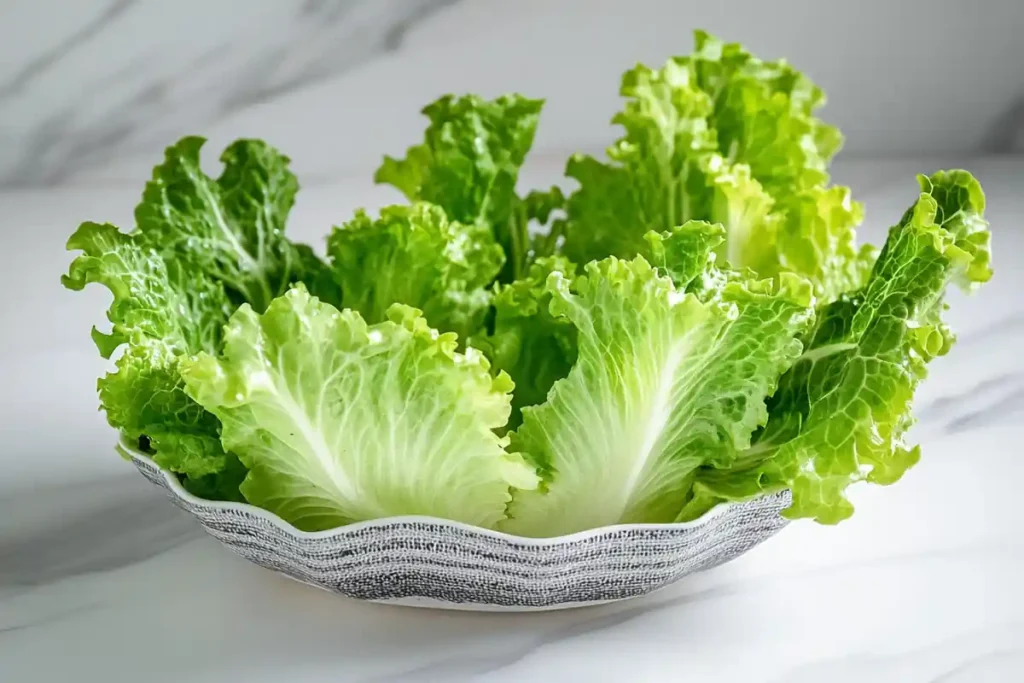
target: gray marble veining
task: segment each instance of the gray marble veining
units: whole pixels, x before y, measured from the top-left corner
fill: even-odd
[[[39,114],[25,130],[13,156],[0,162],[0,188],[54,184],[118,157],[157,149],[189,131],[202,131],[239,112],[285,96],[302,87],[339,76],[377,57],[400,49],[405,34],[423,20],[459,0],[306,0],[278,4],[291,11],[252,26],[243,22],[194,47],[181,45],[186,54],[167,56],[145,50],[129,63],[111,61],[86,81],[73,84],[79,95]],[[82,26],[0,82],[0,112],[38,80],[80,57],[78,53],[91,43],[123,41],[138,14],[155,29],[160,20],[160,4],[135,0],[114,0],[102,6]],[[202,18],[203,8],[184,5]]]
[[[563,162],[570,151],[603,149],[617,135],[607,122],[619,104],[616,94],[619,74],[640,59],[651,64],[691,50],[690,30],[709,27],[726,39],[741,41],[766,58],[785,56],[814,77],[830,95],[824,117],[847,133],[847,151],[860,154],[998,152],[1021,148],[1021,64],[1024,48],[1016,29],[1024,20],[1024,4],[992,1],[983,12],[971,11],[959,0],[871,0],[808,11],[807,0],[696,4],[665,0],[582,0],[503,2],[499,0],[285,0],[243,3],[238,0],[84,0],[60,4],[38,0],[9,0],[0,6],[0,189],[76,183],[91,185],[144,178],[167,144],[184,134],[208,135],[220,145],[238,136],[265,137],[292,157],[304,183],[358,173],[368,178],[383,154],[399,152],[421,134],[420,107],[445,92],[521,92],[548,100],[535,147],[538,155],[556,155]],[[952,51],[951,45],[971,45],[971,50]]]

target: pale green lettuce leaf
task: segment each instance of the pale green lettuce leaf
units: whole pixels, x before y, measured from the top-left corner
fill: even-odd
[[[725,464],[748,444],[752,433],[767,417],[764,400],[774,390],[777,379],[802,351],[797,337],[812,318],[810,284],[789,274],[777,281],[735,281],[725,284],[716,300],[703,301],[681,291],[642,258],[626,261],[613,258],[588,264],[586,272],[572,283],[558,272],[549,276],[552,315],[566,317],[578,329],[578,359],[566,378],[556,382],[546,403],[523,409],[523,425],[512,434],[512,449],[531,459],[544,476],[543,490],[516,492],[504,529],[525,536],[551,536],[619,522],[665,522],[675,519],[698,467],[710,461]]]
[[[989,235],[983,216],[985,200],[978,182],[966,171],[951,171],[920,178],[922,193],[890,234],[863,288],[824,307],[807,339],[806,351],[782,378],[769,406],[769,421],[750,449],[738,455],[731,469],[704,468],[697,479],[694,494],[679,519],[692,519],[723,500],[742,500],[785,488],[792,489],[793,503],[786,513],[790,518],[810,517],[826,524],[847,519],[854,509],[844,493],[851,483],[865,480],[883,485],[895,482],[920,458],[919,448],[904,443],[905,432],[912,425],[911,400],[919,383],[927,377],[927,362],[950,351],[954,337],[941,319],[946,288],[951,282],[972,289],[991,278]]]
[[[444,332],[456,332],[462,341],[481,326],[492,296],[488,287],[502,266],[504,254],[487,229],[475,224],[463,224],[449,221],[441,207],[426,203],[416,203],[410,206],[385,207],[376,220],[360,210],[349,223],[333,230],[328,240],[328,252],[334,274],[342,290],[342,306],[359,311],[370,324],[385,321],[389,307],[396,302],[421,309],[429,323]]]
[[[658,268],[661,274],[669,277],[678,290],[701,292],[710,289],[717,289],[725,275],[715,266],[716,250],[725,240],[726,231],[721,224],[713,224],[703,221],[689,221],[682,225],[660,233],[651,231],[645,235],[646,246],[641,253],[647,261]]]
[[[855,286],[874,253],[855,247],[855,228],[862,219],[862,207],[851,200],[847,188],[827,186],[827,165],[842,143],[837,130],[815,118],[813,111],[825,101],[820,89],[783,61],[765,63],[735,44],[725,44],[699,31],[693,55],[673,58],[658,70],[640,65],[624,74],[620,92],[627,101],[612,121],[623,127],[624,135],[607,150],[607,162],[578,154],[569,160],[566,174],[580,185],[568,198],[565,254],[580,264],[611,254],[625,259],[645,252],[644,237],[650,231],[665,233],[693,219],[724,224],[727,237],[718,248],[719,264],[737,270],[751,269],[763,278],[790,271],[810,279],[819,301],[830,301]]]
[[[185,363],[183,373],[189,394],[221,420],[223,444],[251,470],[240,488],[248,501],[268,509],[303,530],[321,530],[360,520],[400,515],[431,515],[491,528],[504,518],[511,486],[528,488],[537,485],[536,473],[520,457],[508,454],[494,429],[505,424],[509,414],[511,382],[503,375],[493,378],[482,355],[473,348],[458,354],[454,335],[432,331],[418,311],[400,304],[390,309],[390,320],[369,327],[355,310],[339,310],[310,296],[300,284],[273,302],[262,316],[244,304],[227,324],[222,358],[205,354]]]
[[[532,193],[524,199],[515,193],[518,174],[533,141],[543,101],[512,95],[486,100],[474,95],[458,97],[446,95],[424,108],[423,113],[430,121],[421,144],[409,148],[404,159],[386,158],[374,177],[376,182],[389,184],[400,190],[409,200],[431,202],[442,207],[450,219],[466,224],[480,224],[488,227],[505,252],[505,263],[501,276],[504,283],[524,275],[531,257],[531,241],[527,228],[531,221],[547,222],[552,210],[560,208],[563,198],[557,187],[546,193]]]
[[[727,166],[715,157],[708,165],[716,171],[709,174],[713,195],[709,218],[726,226],[726,239],[718,249],[720,259],[736,268],[748,268],[765,277],[784,272],[795,272],[807,278],[814,284],[817,297],[825,302],[835,300],[841,293],[860,288],[877,252],[872,246],[857,247],[856,228],[863,220],[863,206],[852,199],[849,189],[841,186],[817,186],[773,197],[752,177],[749,166],[741,164]]]
[[[239,140],[231,144],[220,157],[225,167],[217,179],[209,178],[200,168],[200,152],[205,140],[199,137],[186,137],[167,149],[164,163],[156,167],[135,213],[138,234],[145,244],[157,251],[168,264],[178,263],[187,270],[197,270],[221,283],[233,300],[248,302],[257,310],[262,310],[294,281],[330,282],[319,277],[325,267],[308,248],[295,246],[284,237],[285,223],[298,189],[297,180],[288,167],[289,159],[262,141]]]

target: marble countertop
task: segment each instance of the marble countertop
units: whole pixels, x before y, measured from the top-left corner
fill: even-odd
[[[0,280],[0,682],[46,683],[62,681],[227,683],[351,681],[664,681],[978,683],[1024,680],[1024,505],[1020,504],[1024,482],[1024,297],[1024,157],[951,160],[917,159],[839,164],[837,174],[868,207],[865,237],[877,241],[917,192],[912,173],[957,163],[977,173],[986,189],[995,244],[996,277],[976,297],[952,296],[950,319],[961,338],[951,355],[938,361],[918,398],[915,436],[924,446],[923,461],[893,488],[856,490],[856,516],[835,528],[800,522],[738,560],[640,600],[595,608],[539,614],[472,614],[367,605],[325,594],[252,566],[219,546],[112,452],[114,437],[95,408],[94,381],[105,365],[90,346],[87,328],[102,315],[104,292],[65,293],[56,281],[69,260],[62,243],[79,220],[98,219],[127,224],[138,188],[116,186],[0,193],[5,258]],[[392,197],[367,181],[337,181],[304,190],[295,211],[293,233],[313,241],[358,205],[379,205]],[[559,169],[532,169],[540,184]]]

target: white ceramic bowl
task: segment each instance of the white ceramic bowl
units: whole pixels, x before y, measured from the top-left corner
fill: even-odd
[[[687,523],[616,525],[549,539],[523,538],[432,517],[397,517],[364,522],[315,533],[300,531],[273,513],[247,504],[202,500],[185,491],[175,476],[162,470],[144,454],[123,443],[118,448],[149,481],[164,488],[174,503],[194,516],[210,534],[233,551],[256,564],[317,587],[360,600],[419,606],[488,611],[517,611],[555,609],[604,603],[645,595],[693,573],[728,562],[778,532],[787,523],[778,513],[789,504],[788,492],[745,503],[719,506],[697,521]]]

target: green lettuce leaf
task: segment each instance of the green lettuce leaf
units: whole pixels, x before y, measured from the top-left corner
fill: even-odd
[[[658,268],[661,274],[670,278],[677,289],[684,291],[705,292],[719,287],[725,274],[715,266],[717,248],[724,242],[726,232],[721,224],[713,224],[703,221],[689,221],[684,224],[661,233],[651,231],[645,237],[647,245],[641,253],[647,261]]]
[[[766,420],[765,398],[772,393],[779,376],[802,351],[797,338],[812,317],[810,285],[789,273],[776,281],[732,281],[724,285],[716,300],[705,301],[677,289],[642,257],[626,262],[613,258],[588,264],[586,272],[572,283],[557,271],[548,277],[552,315],[566,317],[578,330],[578,359],[566,378],[556,382],[546,403],[523,409],[523,425],[511,435],[513,451],[524,453],[538,468],[544,479],[542,490],[516,492],[504,529],[525,536],[551,536],[614,523],[673,521],[700,465],[710,462],[724,465],[749,443],[753,431]]]
[[[399,304],[391,308],[388,321],[369,326],[355,310],[339,310],[312,297],[299,285],[271,303],[263,316],[243,304],[227,325],[222,359],[205,353],[183,364],[188,393],[223,422],[222,443],[250,469],[240,488],[248,501],[273,511],[302,530],[321,530],[356,521],[398,515],[432,515],[491,528],[504,518],[511,487],[536,487],[536,473],[519,457],[505,452],[505,442],[492,431],[506,422],[509,412],[511,383],[505,375],[491,377],[486,360],[473,348],[458,354],[454,334],[440,334],[429,328],[419,311]]]
[[[506,255],[500,280],[508,282],[525,274],[531,257],[531,239],[527,229],[531,221],[546,222],[554,209],[560,208],[564,199],[557,188],[520,198],[515,191],[519,172],[533,141],[543,101],[512,95],[486,100],[474,95],[455,97],[447,95],[427,106],[422,113],[430,119],[423,143],[409,148],[403,160],[387,157],[375,175],[375,182],[396,186],[409,200],[431,202],[442,207],[450,219],[465,224],[487,225]]]
[[[221,283],[234,301],[250,303],[256,310],[262,310],[294,281],[331,282],[320,277],[325,267],[308,247],[295,246],[284,237],[285,223],[298,189],[297,180],[288,167],[289,159],[260,140],[237,140],[222,153],[223,171],[217,179],[210,178],[200,169],[200,152],[205,140],[199,137],[186,137],[167,149],[164,163],[156,167],[135,213],[138,235],[148,247],[158,252],[168,264],[180,264],[183,269],[200,272]]]
[[[116,362],[116,370],[98,381],[100,402],[110,424],[135,441],[145,436],[160,467],[191,477],[204,477],[229,468],[231,458],[220,446],[218,420],[185,395],[178,370],[181,359],[192,353],[217,351],[222,328],[232,310],[220,284],[174,265],[169,268],[155,251],[142,244],[138,235],[125,234],[110,224],[83,223],[68,241],[67,249],[82,251],[61,281],[70,290],[80,290],[90,283],[98,283],[108,288],[114,297],[107,314],[113,328],[109,334],[93,329],[93,337],[104,358],[110,358],[123,344],[127,346]]]
[[[786,194],[827,183],[829,162],[842,146],[842,137],[838,130],[816,118],[813,113],[827,102],[823,91],[784,60],[766,62],[754,56],[737,43],[727,44],[699,29],[695,34],[695,48],[693,56],[675,59],[690,69],[699,88],[713,100],[713,107],[708,126],[715,131],[717,147],[729,162],[741,162],[750,168],[753,176],[773,194]]]
[[[440,207],[425,202],[410,205],[385,207],[376,221],[362,211],[342,227],[334,229],[328,239],[328,251],[335,277],[342,288],[342,305],[360,312],[365,320],[373,324],[385,320],[391,304],[402,303],[422,310],[430,324],[443,332],[456,332],[462,341],[482,325],[491,297],[488,287],[502,266],[504,255],[488,230],[478,225],[450,222]]]
[[[916,388],[927,375],[927,362],[950,351],[954,337],[941,318],[947,286],[952,282],[970,290],[991,277],[989,235],[983,216],[985,200],[979,183],[965,170],[920,177],[922,194],[891,232],[863,288],[824,307],[807,339],[806,350],[782,378],[769,406],[769,420],[749,450],[738,455],[730,469],[707,467],[698,476],[692,497],[679,519],[693,519],[723,500],[742,500],[786,488],[793,490],[792,506],[784,513],[791,518],[810,517],[824,523],[835,523],[849,517],[854,508],[844,494],[849,485],[862,480],[885,485],[897,481],[920,457],[919,448],[904,443],[905,432],[912,425],[911,402]]]
[[[824,302],[835,300],[842,293],[860,288],[878,252],[868,244],[858,248],[856,241],[856,227],[863,221],[863,206],[852,199],[849,189],[841,186],[818,186],[773,197],[751,175],[749,167],[739,164],[730,167],[718,162],[716,156],[709,165],[717,171],[709,177],[713,190],[709,218],[726,226],[726,239],[718,249],[719,258],[737,268],[748,268],[765,277],[785,272],[795,272],[809,279],[815,286],[815,294]]]
[[[682,60],[671,60],[659,71],[639,65],[623,75],[620,94],[627,99],[624,108],[611,120],[624,128],[624,136],[606,150],[610,164],[579,154],[570,158],[565,173],[581,186],[567,200],[568,228],[564,252],[575,262],[584,263],[610,255],[629,259],[644,247],[644,235],[649,231],[667,231],[689,220],[706,217],[710,200],[703,163],[716,150],[714,132],[708,128],[708,119],[713,109],[712,98],[700,89],[690,68]]]
[[[531,264],[526,277],[506,285],[497,285],[495,289],[493,331],[470,339],[469,344],[482,350],[492,362],[492,372],[509,374],[515,384],[512,400],[512,411],[507,427],[514,430],[521,422],[522,407],[543,403],[555,381],[565,377],[577,359],[576,329],[565,317],[553,315],[550,306],[552,295],[546,284],[551,273],[575,274],[575,266],[563,256],[541,257]]]
[[[856,248],[854,230],[862,219],[862,207],[851,200],[847,188],[827,186],[827,165],[842,143],[838,131],[815,118],[813,111],[825,102],[821,90],[783,61],[763,62],[735,44],[727,44],[698,31],[693,55],[671,59],[659,70],[640,65],[624,74],[620,91],[626,103],[612,121],[624,129],[624,135],[607,150],[608,162],[577,154],[569,160],[565,174],[580,184],[567,200],[565,254],[580,264],[611,254],[626,259],[645,252],[645,234],[667,232],[693,219],[724,224],[727,238],[718,247],[719,262],[736,270],[751,269],[763,278],[792,271],[810,280],[820,301],[830,301],[856,285],[873,253]]]

